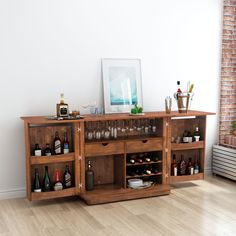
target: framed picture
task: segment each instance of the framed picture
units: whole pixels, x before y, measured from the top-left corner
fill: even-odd
[[[102,71],[103,81],[104,99],[105,113],[125,113],[130,112],[132,106],[136,104],[142,107],[142,100],[141,77],[141,64],[140,59],[102,59]]]

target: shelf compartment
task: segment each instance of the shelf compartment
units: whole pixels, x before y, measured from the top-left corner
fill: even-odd
[[[75,161],[75,158],[74,153],[70,153],[68,154],[57,155],[47,156],[32,156],[30,157],[31,161],[31,165],[43,164],[58,163],[62,162]]]
[[[146,152],[162,150],[163,143],[163,139],[162,138],[158,138],[148,139],[149,138],[145,139],[132,141],[127,141],[126,144],[126,149],[127,153],[131,153]]]
[[[60,191],[41,192],[39,193],[35,192],[31,192],[31,200],[43,200],[55,198],[65,197],[72,196],[76,195],[76,190],[75,192],[76,188],[75,187],[71,187],[73,188],[64,189]]]
[[[85,191],[87,192],[81,194],[80,197],[89,205],[97,204],[127,200],[142,198],[151,197],[170,194],[170,186],[168,185],[154,185],[149,188],[141,189],[120,188],[119,186],[111,184],[112,185],[102,185],[92,191]]]
[[[199,173],[197,174],[191,175],[175,176],[170,176],[170,184],[176,183],[179,182],[189,181],[198,180],[202,180],[204,179],[204,175],[203,173]]]
[[[85,146],[85,155],[88,156],[95,156],[104,155],[119,154],[123,154],[124,152],[124,142],[113,142],[105,141],[101,143],[86,143]]]
[[[137,163],[131,164],[133,163],[126,163],[126,166],[130,166],[128,167],[133,166],[140,166],[144,165],[157,164],[162,163],[161,159],[160,161],[153,161],[147,162]]]
[[[150,177],[153,176],[158,176],[162,175],[162,172],[158,172],[158,173],[149,174],[137,175],[131,176],[127,175],[126,177],[127,179],[134,178]]]
[[[185,143],[171,143],[171,149],[172,151],[183,150],[198,149],[203,149],[205,145],[204,141],[197,141],[199,142]]]

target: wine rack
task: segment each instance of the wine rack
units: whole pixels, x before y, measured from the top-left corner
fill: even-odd
[[[94,116],[90,115],[86,115],[83,119],[67,120],[52,120],[45,117],[21,117],[24,121],[25,141],[26,179],[27,198],[30,200],[39,200],[78,195],[88,204],[96,204],[124,200],[165,195],[170,193],[170,183],[204,178],[205,135],[206,129],[206,116],[214,113],[194,111],[189,111],[186,114],[175,112],[168,114],[164,112],[148,112],[141,116],[131,116],[128,114],[115,114]],[[65,165],[68,165],[72,176],[72,187],[58,191],[42,192],[33,192],[32,189],[35,168],[37,167],[41,181],[44,174],[44,167],[48,166],[50,179],[53,183],[54,171],[59,169],[62,174],[65,170]],[[171,158],[173,154],[180,156],[181,154],[187,157],[196,155],[199,159],[200,173],[193,175],[175,176],[171,176]],[[46,156],[35,156],[34,149],[36,142],[44,150],[46,143],[52,143],[56,130],[61,138],[66,131],[70,147],[70,152],[65,154]],[[181,140],[184,130],[194,130],[197,125],[200,131],[200,141],[196,142],[182,143]],[[86,182],[85,178],[88,160],[92,165],[92,169],[94,173],[94,188],[90,191],[86,191]],[[154,184],[144,189],[134,189],[130,188],[128,182],[133,179],[140,179]],[[142,159],[130,163],[130,158],[135,156]]]

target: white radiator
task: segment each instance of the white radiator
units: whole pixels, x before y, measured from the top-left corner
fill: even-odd
[[[212,168],[212,172],[215,174],[217,174],[228,178],[234,180],[236,180],[236,149],[226,147],[217,145],[213,145],[213,153]]]

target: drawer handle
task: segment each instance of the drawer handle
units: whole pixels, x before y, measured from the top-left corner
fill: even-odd
[[[107,146],[109,144],[107,143],[102,143],[103,146]]]
[[[147,140],[142,140],[142,143],[147,143],[149,141]]]

